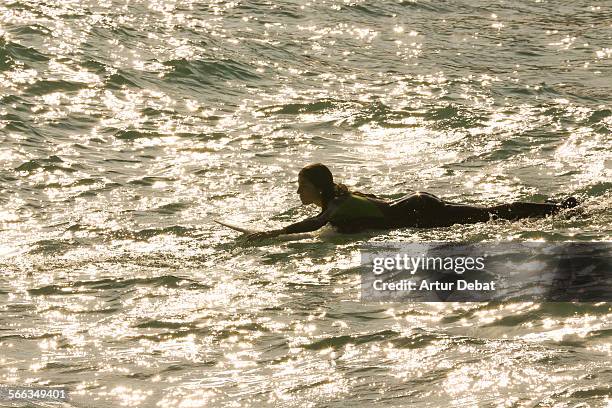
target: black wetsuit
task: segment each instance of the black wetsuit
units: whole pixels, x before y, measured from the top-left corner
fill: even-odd
[[[432,194],[424,192],[416,192],[392,201],[387,201],[371,195],[366,196],[353,193],[349,195],[334,198],[322,212],[316,216],[290,225],[282,229],[284,233],[295,233],[313,231],[320,228],[329,222],[341,232],[349,233],[356,232],[366,229],[385,229],[407,227],[429,228],[436,227],[445,227],[458,223],[471,223],[484,222],[497,218],[512,220],[530,217],[540,217],[556,213],[565,208],[574,207],[577,203],[576,198],[570,197],[560,204],[554,203],[539,203],[517,202],[487,207],[453,203],[445,201]]]

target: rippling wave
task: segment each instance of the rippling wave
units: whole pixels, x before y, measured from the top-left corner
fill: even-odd
[[[331,406],[384,404],[396,406],[605,406],[610,400],[610,305],[606,303],[360,303],[359,276],[354,255],[368,241],[609,241],[612,236],[612,107],[610,28],[612,11],[606,2],[533,2],[335,1],[316,2],[210,1],[92,1],[68,2],[16,0],[0,4],[0,348],[0,383],[12,385],[68,386],[72,396],[65,406]],[[429,191],[451,201],[485,204],[577,196],[583,205],[549,219],[502,221],[427,230],[406,229],[343,235],[328,227],[318,232],[250,245],[212,221],[219,218],[258,229],[278,227],[314,214],[315,209],[300,207],[295,193],[298,169],[311,162],[326,162],[337,180],[357,190],[395,199],[415,190]]]

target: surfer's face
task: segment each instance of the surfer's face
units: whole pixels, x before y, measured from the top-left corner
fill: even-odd
[[[301,202],[305,205],[312,204],[318,204],[321,200],[321,195],[317,188],[309,181],[305,178],[299,175],[298,180],[298,188],[297,193],[299,194]]]

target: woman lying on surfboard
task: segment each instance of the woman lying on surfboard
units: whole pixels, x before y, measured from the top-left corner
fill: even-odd
[[[540,217],[556,213],[565,208],[572,208],[578,204],[576,198],[568,197],[560,203],[540,203],[518,202],[487,207],[453,203],[445,201],[432,194],[425,192],[412,193],[392,201],[381,199],[372,194],[349,191],[346,185],[335,183],[329,169],[321,163],[307,165],[299,172],[298,181],[299,186],[297,191],[303,204],[315,204],[323,209],[318,215],[290,225],[281,229],[254,233],[247,235],[248,240],[273,237],[279,235],[314,231],[329,223],[342,233],[352,233],[367,229],[385,229],[407,227],[429,228],[434,227],[445,227],[458,223],[470,223],[485,222],[491,219],[499,218],[513,220],[530,217]]]

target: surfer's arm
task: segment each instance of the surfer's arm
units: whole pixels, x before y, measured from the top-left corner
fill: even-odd
[[[324,226],[328,222],[328,217],[323,217],[324,213],[319,216],[308,218],[299,222],[294,223],[277,231],[281,234],[288,234],[308,232],[314,231]]]
[[[309,232],[314,231],[324,226],[329,220],[329,219],[337,207],[337,202],[332,201],[326,210],[322,212],[318,215],[289,225],[289,226],[279,229],[255,233],[247,236],[248,240],[263,238],[268,238],[284,234],[291,234]]]
[[[295,223],[276,231],[280,231],[280,234],[288,234],[308,232],[314,231],[319,229],[325,225],[329,220],[332,215],[338,207],[338,200],[332,200],[329,204],[326,210],[321,212],[320,214],[314,217],[311,217],[296,223]]]

